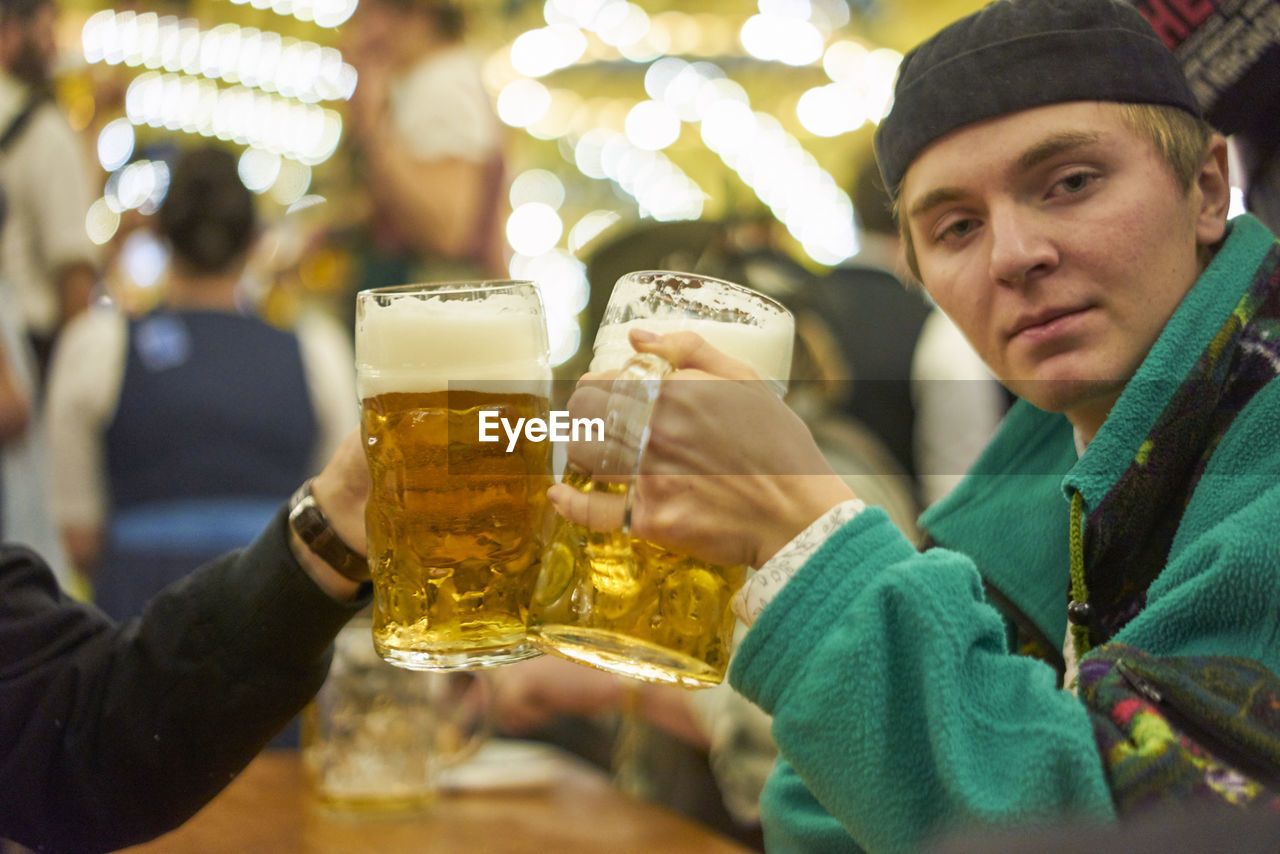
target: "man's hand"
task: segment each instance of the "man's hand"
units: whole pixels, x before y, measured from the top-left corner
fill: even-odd
[[[622,704],[623,684],[620,677],[552,656],[543,656],[493,670],[491,676],[494,692],[494,712],[496,725],[505,733],[518,736],[527,735],[546,726],[559,717],[568,715],[588,717],[620,710]]]
[[[493,670],[490,677],[494,688],[494,715],[496,724],[503,733],[516,736],[527,735],[545,727],[563,715],[585,717],[628,710],[704,751],[710,748],[710,738],[691,710],[688,691],[675,686],[642,683],[550,655],[540,657]]]
[[[348,434],[325,467],[311,484],[316,501],[341,539],[356,552],[366,552],[365,525],[365,509],[371,486],[370,477],[359,428]]]
[[[680,332],[662,336],[633,332],[631,342],[636,351],[661,356],[676,368],[665,379],[650,422],[650,434],[632,490],[631,534],[717,564],[759,566],[825,511],[854,495],[826,462],[805,425],[748,366],[723,354],[694,333]],[[557,484],[548,494],[556,509],[569,520],[599,529],[612,528],[620,517],[618,497],[595,491],[583,494],[567,484]],[[569,404],[571,418],[604,416],[609,375],[587,375]],[[570,448],[570,461],[581,471],[594,471],[603,451],[580,443]]]
[[[317,504],[338,536],[353,550],[361,554],[366,553],[365,521],[364,514],[370,488],[370,480],[359,429],[355,429],[346,437],[325,467],[312,481],[312,492]],[[344,577],[308,549],[298,536],[290,531],[290,546],[302,566],[326,592],[338,599],[350,599],[357,593],[358,583]]]

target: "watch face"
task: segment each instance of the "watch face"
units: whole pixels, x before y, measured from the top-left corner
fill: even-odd
[[[313,499],[311,488],[311,481],[309,480],[297,489],[290,499],[289,517],[291,521],[299,515],[303,506]]]
[[[314,499],[309,492],[302,496],[295,498],[289,514],[291,520],[295,520],[301,516],[304,511],[309,508],[315,508]]]
[[[319,509],[311,495],[307,495],[299,503],[291,515],[291,519],[298,530],[299,534],[309,546],[316,546],[329,530],[328,522]]]

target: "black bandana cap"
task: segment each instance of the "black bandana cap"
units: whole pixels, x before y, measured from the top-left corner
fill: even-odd
[[[951,24],[906,54],[899,68],[892,109],[875,133],[875,151],[885,185],[895,196],[908,166],[930,144],[954,130],[973,123],[1038,106],[1075,101],[1103,101],[1170,105],[1199,117],[1203,116],[1178,62],[1140,12],[1122,0],[998,0]]]

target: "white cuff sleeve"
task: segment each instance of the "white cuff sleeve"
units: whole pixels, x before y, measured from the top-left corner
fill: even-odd
[[[785,584],[832,535],[866,508],[866,504],[857,498],[835,505],[784,546],[753,575],[733,599],[732,608],[736,616],[747,626],[751,626],[765,607],[777,594]]]

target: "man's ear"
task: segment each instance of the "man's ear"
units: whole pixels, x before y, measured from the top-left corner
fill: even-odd
[[[1198,193],[1200,201],[1196,229],[1197,245],[1209,246],[1218,242],[1225,232],[1225,222],[1230,203],[1230,189],[1227,143],[1223,136],[1215,133],[1212,137],[1199,171],[1195,177],[1192,190]]]

